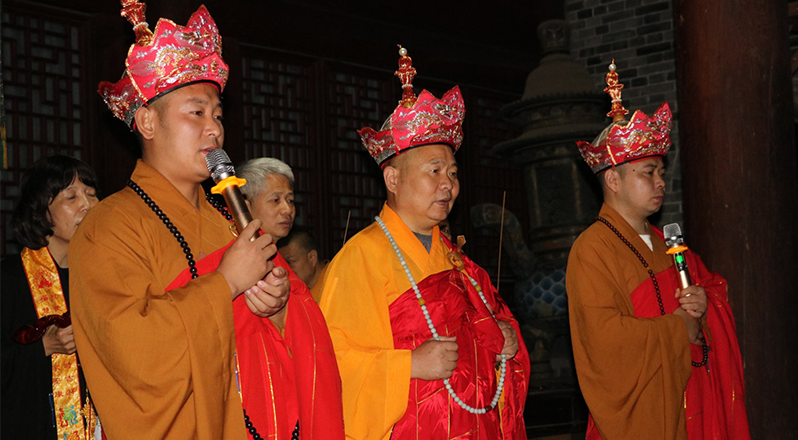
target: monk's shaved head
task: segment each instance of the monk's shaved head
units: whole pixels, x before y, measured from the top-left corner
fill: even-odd
[[[405,170],[411,158],[415,153],[417,149],[412,149],[394,157],[384,166],[389,167],[393,167],[399,170],[400,172]]]

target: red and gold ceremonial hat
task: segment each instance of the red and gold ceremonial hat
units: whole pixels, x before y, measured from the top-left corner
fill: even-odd
[[[607,87],[603,90],[612,97],[612,107],[607,116],[613,118],[613,122],[599,134],[593,142],[577,141],[578,148],[582,156],[595,174],[599,174],[608,168],[649,157],[665,157],[671,145],[670,135],[672,114],[667,101],[650,117],[638,109],[628,122],[624,117],[630,112],[623,107],[621,96],[623,85],[619,83],[614,60],[609,67],[609,71],[606,77]]]
[[[446,92],[440,100],[424,89],[417,98],[413,90],[412,81],[416,73],[406,49],[400,46],[399,69],[395,72],[402,84],[403,94],[398,106],[384,124],[379,132],[369,127],[365,127],[358,131],[365,147],[381,167],[391,158],[413,148],[431,144],[449,144],[455,153],[458,150],[463,140],[462,124],[465,116],[465,107],[458,85]]]
[[[222,58],[222,42],[215,22],[203,4],[190,18],[185,26],[180,26],[168,19],[159,19],[153,33],[145,19],[146,5],[136,0],[121,0],[122,8],[121,14],[132,24],[136,35],[136,42],[130,47],[126,61],[126,69],[121,79],[115,83],[104,81],[100,83],[98,91],[114,115],[132,127],[135,111],[153,100],[179,87],[198,82],[209,82],[216,85],[221,93],[228,78],[229,68]]]

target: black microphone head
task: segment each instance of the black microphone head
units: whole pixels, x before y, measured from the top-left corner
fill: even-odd
[[[679,223],[672,223],[664,226],[663,229],[663,233],[667,247],[672,247],[684,244],[682,233]]]
[[[206,164],[213,180],[218,183],[220,181],[228,177],[235,175],[235,169],[229,157],[225,151],[220,149],[216,149],[209,152],[206,157]]]

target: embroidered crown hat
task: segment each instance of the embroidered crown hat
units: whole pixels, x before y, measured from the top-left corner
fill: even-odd
[[[670,133],[672,120],[672,114],[667,101],[650,117],[640,110],[636,110],[629,121],[624,118],[630,112],[623,107],[621,96],[623,85],[619,83],[614,60],[609,66],[609,71],[606,76],[607,87],[603,90],[612,97],[612,107],[607,116],[613,118],[613,122],[600,133],[592,143],[584,141],[577,141],[577,145],[582,156],[595,174],[599,174],[608,168],[649,157],[665,157],[671,145]]]
[[[98,91],[113,114],[131,127],[136,110],[163,95],[180,87],[199,82],[208,82],[216,85],[221,93],[227,81],[229,70],[222,58],[222,41],[215,22],[203,4],[192,15],[184,27],[166,19],[159,19],[154,32],[150,30],[145,18],[146,5],[136,0],[121,0],[122,8],[121,13],[133,26],[137,40],[129,49],[125,64],[126,68],[121,79],[115,83],[104,81],[100,83]]]
[[[379,165],[383,166],[389,159],[413,148],[431,144],[449,144],[455,153],[462,143],[463,137],[462,125],[465,114],[465,107],[458,85],[447,92],[439,99],[424,89],[418,97],[414,94],[412,82],[417,70],[412,65],[412,60],[407,54],[407,49],[400,47],[399,69],[395,72],[402,84],[403,94],[398,106],[385,122],[379,132],[367,126],[358,131],[364,146]]]

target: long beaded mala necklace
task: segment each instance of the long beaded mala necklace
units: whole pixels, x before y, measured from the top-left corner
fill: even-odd
[[[655,290],[661,315],[664,316],[666,313],[663,304],[660,289],[655,275],[644,258],[634,246],[631,242],[629,242],[618,229],[607,220],[601,217],[596,217],[595,220],[600,222],[607,226],[612,232],[616,234],[620,239],[637,257],[647,271],[653,283]],[[693,367],[700,367],[706,365],[708,361],[708,353],[709,347],[706,341],[702,347],[703,354],[703,358],[701,362],[697,362],[691,361]]]
[[[191,275],[191,280],[199,277],[196,267],[196,262],[189,246],[180,232],[163,211],[159,207],[155,201],[151,199],[141,187],[132,180],[128,180],[127,184],[152,210],[164,224],[180,245],[184,253]],[[210,194],[206,194],[206,200],[224,216],[228,221],[233,222],[232,216],[226,208],[213,198]],[[243,410],[246,428],[252,436],[254,440],[263,440],[263,437],[260,435],[244,409]],[[291,437],[292,440],[299,440],[299,423],[297,423]],[[237,384],[238,386],[238,370],[236,367]]]
[[[417,299],[432,335],[435,340],[440,340],[439,335],[432,321],[424,300],[401,252],[392,235],[380,217],[376,215],[375,219],[378,224],[388,239],[402,266],[411,284]],[[503,389],[505,380],[507,356],[506,354],[501,354],[501,365],[500,376],[496,392],[490,404],[483,408],[475,408],[465,403],[454,391],[448,379],[443,379],[444,385],[452,399],[463,409],[473,414],[484,414],[496,407]],[[489,309],[487,301],[479,285],[470,275],[466,274],[468,278],[478,293],[485,306]]]

